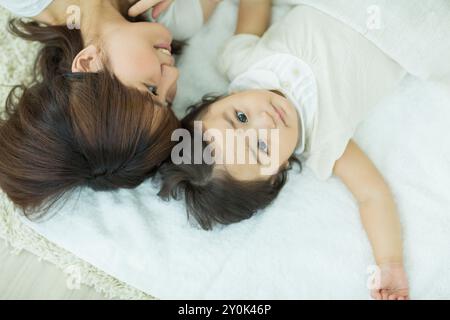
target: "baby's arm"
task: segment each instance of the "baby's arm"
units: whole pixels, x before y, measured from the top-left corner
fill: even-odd
[[[250,34],[255,35],[261,37],[265,32],[268,28],[270,24],[272,7],[272,0],[240,0],[239,9],[239,13],[237,26],[235,34]]]
[[[334,169],[334,174],[341,179],[353,194],[358,203],[362,221],[372,246],[376,261],[381,270],[381,289],[371,291],[373,297],[379,299],[408,299],[408,285],[405,273],[403,269],[403,262],[401,228],[394,199],[389,187],[373,163],[352,140],[348,145],[343,155],[336,163]]]

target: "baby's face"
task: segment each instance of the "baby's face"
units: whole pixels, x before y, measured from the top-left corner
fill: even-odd
[[[281,167],[287,165],[289,159],[296,149],[299,138],[299,120],[295,106],[279,92],[263,90],[251,90],[230,95],[212,104],[201,118],[204,130],[212,135],[216,147],[222,154],[223,164],[219,164],[219,169],[224,169],[236,179],[244,181],[264,180],[277,173]],[[226,137],[231,133],[235,133],[234,140]],[[237,140],[244,141],[241,145]]]

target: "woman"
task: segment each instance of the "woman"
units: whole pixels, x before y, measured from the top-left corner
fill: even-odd
[[[77,11],[71,11],[71,8],[79,8],[80,20],[74,25],[79,25],[80,30],[73,30],[80,32],[83,40],[82,49],[77,52],[72,52],[72,64],[60,72],[97,72],[101,70],[108,70],[116,76],[124,85],[137,88],[142,91],[150,91],[153,96],[155,102],[161,105],[171,104],[176,94],[176,83],[179,75],[171,53],[172,36],[170,31],[159,23],[141,22],[132,22],[126,17],[128,13],[135,17],[146,12],[154,6],[153,18],[156,18],[172,4],[171,10],[184,15],[180,26],[180,20],[173,22],[163,18],[163,20],[173,24],[173,31],[180,31],[175,29],[189,29],[191,36],[196,29],[194,28],[208,19],[219,1],[215,0],[147,0],[136,1],[122,0],[30,0],[18,2],[13,0],[0,0],[0,5],[12,10],[15,14],[30,17],[46,26],[39,29],[32,30],[32,36],[38,33],[47,33],[50,37],[55,27],[67,28],[67,23],[77,19],[76,15]],[[19,27],[30,24],[19,23]],[[199,18],[199,12],[204,14]],[[32,40],[41,40],[28,37]],[[135,4],[130,8],[131,2]]]
[[[157,23],[141,22],[130,22],[125,18],[130,5],[128,1],[56,0],[32,0],[19,3],[1,0],[0,4],[15,10],[17,14],[32,15],[37,22],[25,22],[14,19],[10,24],[11,31],[18,36],[31,41],[40,41],[43,45],[36,60],[35,81],[28,87],[18,87],[12,90],[6,104],[6,119],[0,123],[0,187],[18,207],[31,214],[49,207],[69,191],[79,187],[87,186],[97,190],[113,190],[119,188],[133,188],[155,173],[157,168],[169,155],[173,144],[170,140],[171,134],[178,126],[178,122],[171,109],[167,107],[175,98],[178,75],[171,52],[172,37],[168,29]],[[136,15],[156,4],[155,16],[173,1],[149,1],[141,0],[129,13]],[[71,5],[77,5],[81,12],[80,29],[71,29],[66,26],[67,8]],[[216,3],[201,0],[203,12],[210,14]]]

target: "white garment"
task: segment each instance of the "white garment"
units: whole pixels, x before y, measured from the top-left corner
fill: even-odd
[[[17,16],[26,17],[34,17],[38,15],[48,7],[53,0],[0,0],[0,6],[1,6],[7,9]]]
[[[171,32],[175,40],[186,40],[191,37],[200,29],[203,24],[203,11],[199,0],[176,0],[166,11],[161,14],[157,21],[165,25]],[[7,9],[17,16],[28,17],[34,17],[38,15],[43,11],[51,4],[53,0],[0,0],[0,5]]]
[[[334,17],[362,34],[403,67],[409,73],[422,78],[443,81],[450,79],[450,61],[449,57],[450,47],[450,0],[444,0],[316,0],[274,0],[274,4],[302,5],[308,5]]]
[[[313,123],[317,108],[317,86],[314,75],[310,67],[304,62],[292,55],[284,54],[274,54],[250,67],[249,70],[237,77],[230,85],[229,93],[255,89],[278,90],[284,94],[295,106],[299,115],[300,127],[299,143],[295,153],[299,156],[304,152],[306,141],[305,137],[312,134]],[[253,37],[249,34],[248,37]]]
[[[169,29],[176,40],[183,41],[192,37],[202,26],[204,21],[203,18],[203,11],[199,0],[176,0],[169,8],[158,17],[157,22],[158,22],[164,25]]]
[[[314,172],[317,178],[325,180],[332,175],[335,162],[342,156],[357,127],[377,103],[394,89],[406,73],[399,65],[358,32],[330,16],[312,7],[300,5],[296,7],[281,21],[273,25],[262,38],[246,35],[236,35],[226,43],[220,62],[222,70],[228,77],[232,81],[250,68],[256,63],[275,53],[282,53],[296,57],[310,66],[317,82],[318,90],[318,109],[313,121],[313,127],[310,133],[306,132],[305,164]]]

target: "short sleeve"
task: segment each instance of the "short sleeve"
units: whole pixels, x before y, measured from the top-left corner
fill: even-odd
[[[232,37],[226,42],[223,48],[222,53],[219,58],[219,71],[223,74],[231,81],[232,81],[238,76],[248,70],[248,69],[255,61],[255,54],[261,38],[255,35],[247,34],[240,34]]]
[[[23,17],[34,17],[39,15],[43,11],[51,4],[53,0],[24,0],[20,1],[16,0],[0,0],[0,6],[4,7],[15,15]]]
[[[175,0],[171,6],[164,12],[160,16],[156,21],[166,26],[171,32],[175,40],[183,41],[189,39],[199,31],[203,24],[203,11],[201,5],[200,0]]]
[[[333,174],[335,164],[337,160],[341,158],[345,151],[348,144],[354,135],[355,129],[345,129],[341,130],[338,130],[331,132],[325,137],[322,138],[323,140],[316,144],[312,152],[308,156],[305,165],[311,169],[317,178],[324,181],[330,178]]]

